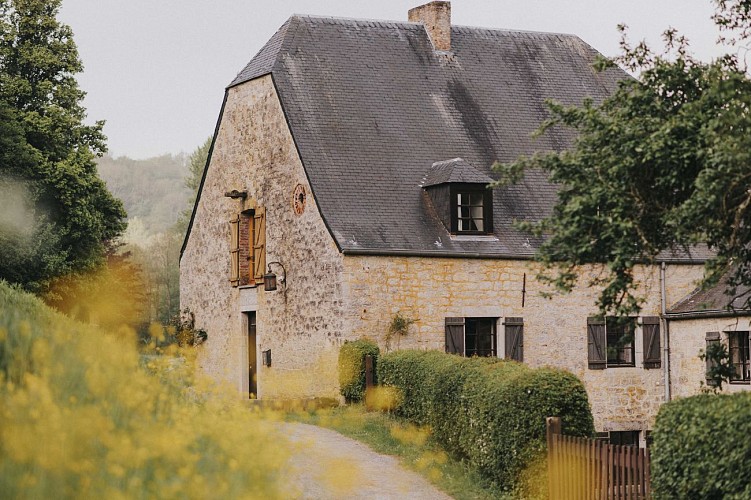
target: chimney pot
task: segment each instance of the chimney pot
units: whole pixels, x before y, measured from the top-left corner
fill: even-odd
[[[423,23],[435,50],[442,51],[451,51],[451,11],[450,2],[446,1],[432,1],[432,2],[413,8],[408,11],[408,21]]]

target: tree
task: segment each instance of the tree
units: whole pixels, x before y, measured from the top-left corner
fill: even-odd
[[[62,0],[0,0],[0,112],[2,132],[0,143],[0,179],[4,187],[23,194],[21,211],[25,215],[21,229],[0,223],[0,277],[36,292],[44,291],[52,278],[70,273],[90,271],[103,263],[107,247],[125,228],[125,213],[121,203],[113,197],[97,174],[94,158],[106,150],[101,121],[91,125],[83,124],[86,114],[82,104],[85,93],[79,89],[75,77],[82,69],[71,29],[55,19]]]
[[[528,168],[540,168],[549,173],[551,180],[560,185],[559,199],[551,215],[539,223],[521,224],[522,228],[547,238],[537,254],[548,270],[541,277],[566,292],[577,283],[579,266],[590,264],[605,264],[604,273],[587,284],[604,287],[597,302],[603,313],[629,314],[638,310],[642,301],[635,287],[634,266],[638,263],[654,263],[666,252],[688,252],[706,244],[716,255],[707,262],[705,284],[715,284],[723,273],[729,273],[729,293],[735,293],[737,287],[751,284],[751,85],[745,66],[736,56],[726,56],[705,64],[689,56],[687,41],[673,30],[665,31],[666,50],[656,55],[643,42],[633,47],[627,42],[623,26],[622,55],[614,60],[639,76],[635,79],[624,79],[615,93],[598,105],[588,100],[579,107],[567,107],[549,101],[551,117],[543,126],[540,133],[556,125],[571,128],[579,135],[572,149],[557,153],[545,153],[497,167],[501,173],[500,185],[518,180]],[[713,18],[728,40],[736,42],[751,39],[751,0],[715,0],[718,12]],[[600,70],[609,62],[600,61]]]
[[[188,174],[185,180],[185,186],[191,190],[191,195],[188,201],[188,208],[182,212],[176,224],[176,229],[180,234],[184,235],[187,229],[203,175],[207,161],[213,138],[209,136],[202,145],[196,148],[191,154],[188,159]]]

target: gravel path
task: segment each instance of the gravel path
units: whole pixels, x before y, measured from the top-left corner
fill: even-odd
[[[310,499],[442,499],[451,500],[449,496],[437,489],[421,476],[402,467],[396,458],[376,453],[365,445],[331,430],[300,423],[280,423],[283,432],[294,443],[300,447],[290,461],[283,478],[285,489],[293,498]]]

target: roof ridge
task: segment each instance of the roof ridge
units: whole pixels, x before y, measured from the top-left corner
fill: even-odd
[[[308,14],[293,14],[290,17],[304,18],[314,20],[346,21],[360,23],[374,23],[388,25],[404,25],[412,27],[422,26],[422,23],[414,22],[383,19],[363,18],[359,18],[339,16],[331,16]]]
[[[324,20],[359,23],[373,23],[385,25],[395,25],[415,27],[422,26],[421,22],[400,21],[396,20],[351,17],[308,14],[299,14],[295,13],[290,16],[290,18],[294,17],[315,20]],[[547,35],[573,37],[579,39],[579,36],[571,33],[549,31],[527,30],[508,28],[496,28],[456,24],[452,24],[450,28],[461,31],[468,30],[478,32],[488,32],[513,33],[537,35]]]

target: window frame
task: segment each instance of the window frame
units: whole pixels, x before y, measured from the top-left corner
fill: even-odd
[[[618,318],[609,315],[605,320],[606,338],[606,366],[615,368],[624,367],[636,367],[635,345],[636,317]],[[617,336],[622,337],[630,335],[630,347],[610,347],[611,331],[613,336]],[[620,361],[618,354],[623,352],[627,349],[630,349],[630,361]],[[616,356],[611,359],[611,352],[616,351]],[[623,331],[612,331],[623,328]],[[622,321],[624,324],[617,324]],[[619,338],[618,342],[623,341]]]
[[[498,357],[498,317],[445,317],[445,352],[460,355],[464,357]],[[468,334],[468,329],[473,327],[476,332],[477,328],[479,322],[487,322],[485,326],[490,325],[490,349],[479,349],[477,339],[479,334]],[[457,333],[457,328],[461,328],[461,346],[462,352],[459,352],[450,350],[450,346],[456,347],[456,344],[451,337]],[[470,337],[475,337],[474,348],[469,350],[468,346]],[[489,354],[478,354],[478,352],[486,352]]]
[[[452,183],[449,188],[450,206],[450,215],[451,233],[458,235],[484,235],[493,233],[492,200],[492,191],[482,184],[460,183]],[[464,230],[459,231],[459,205],[458,196],[462,194],[475,195],[481,195],[483,199],[483,225],[484,227],[482,231]]]
[[[732,384],[747,385],[751,384],[751,350],[749,347],[749,331],[730,331],[725,333],[727,334],[729,361],[733,368],[729,382]],[[741,367],[741,374],[740,378],[735,378],[737,365]],[[734,358],[734,352],[739,352],[739,362],[736,362]],[[735,346],[734,345],[733,339],[738,339]]]
[[[632,316],[620,319],[614,316],[600,317],[602,316],[587,317],[587,360],[589,369],[600,370],[611,368],[636,368],[636,330],[638,322],[638,317]],[[620,336],[630,334],[630,341],[631,361],[618,361],[618,356],[611,356],[613,349],[610,340],[612,333],[613,324],[619,321],[625,321],[624,327],[628,327],[629,331],[617,332]],[[597,338],[604,342],[602,346],[598,345]],[[625,347],[619,347],[616,352],[623,351]]]

